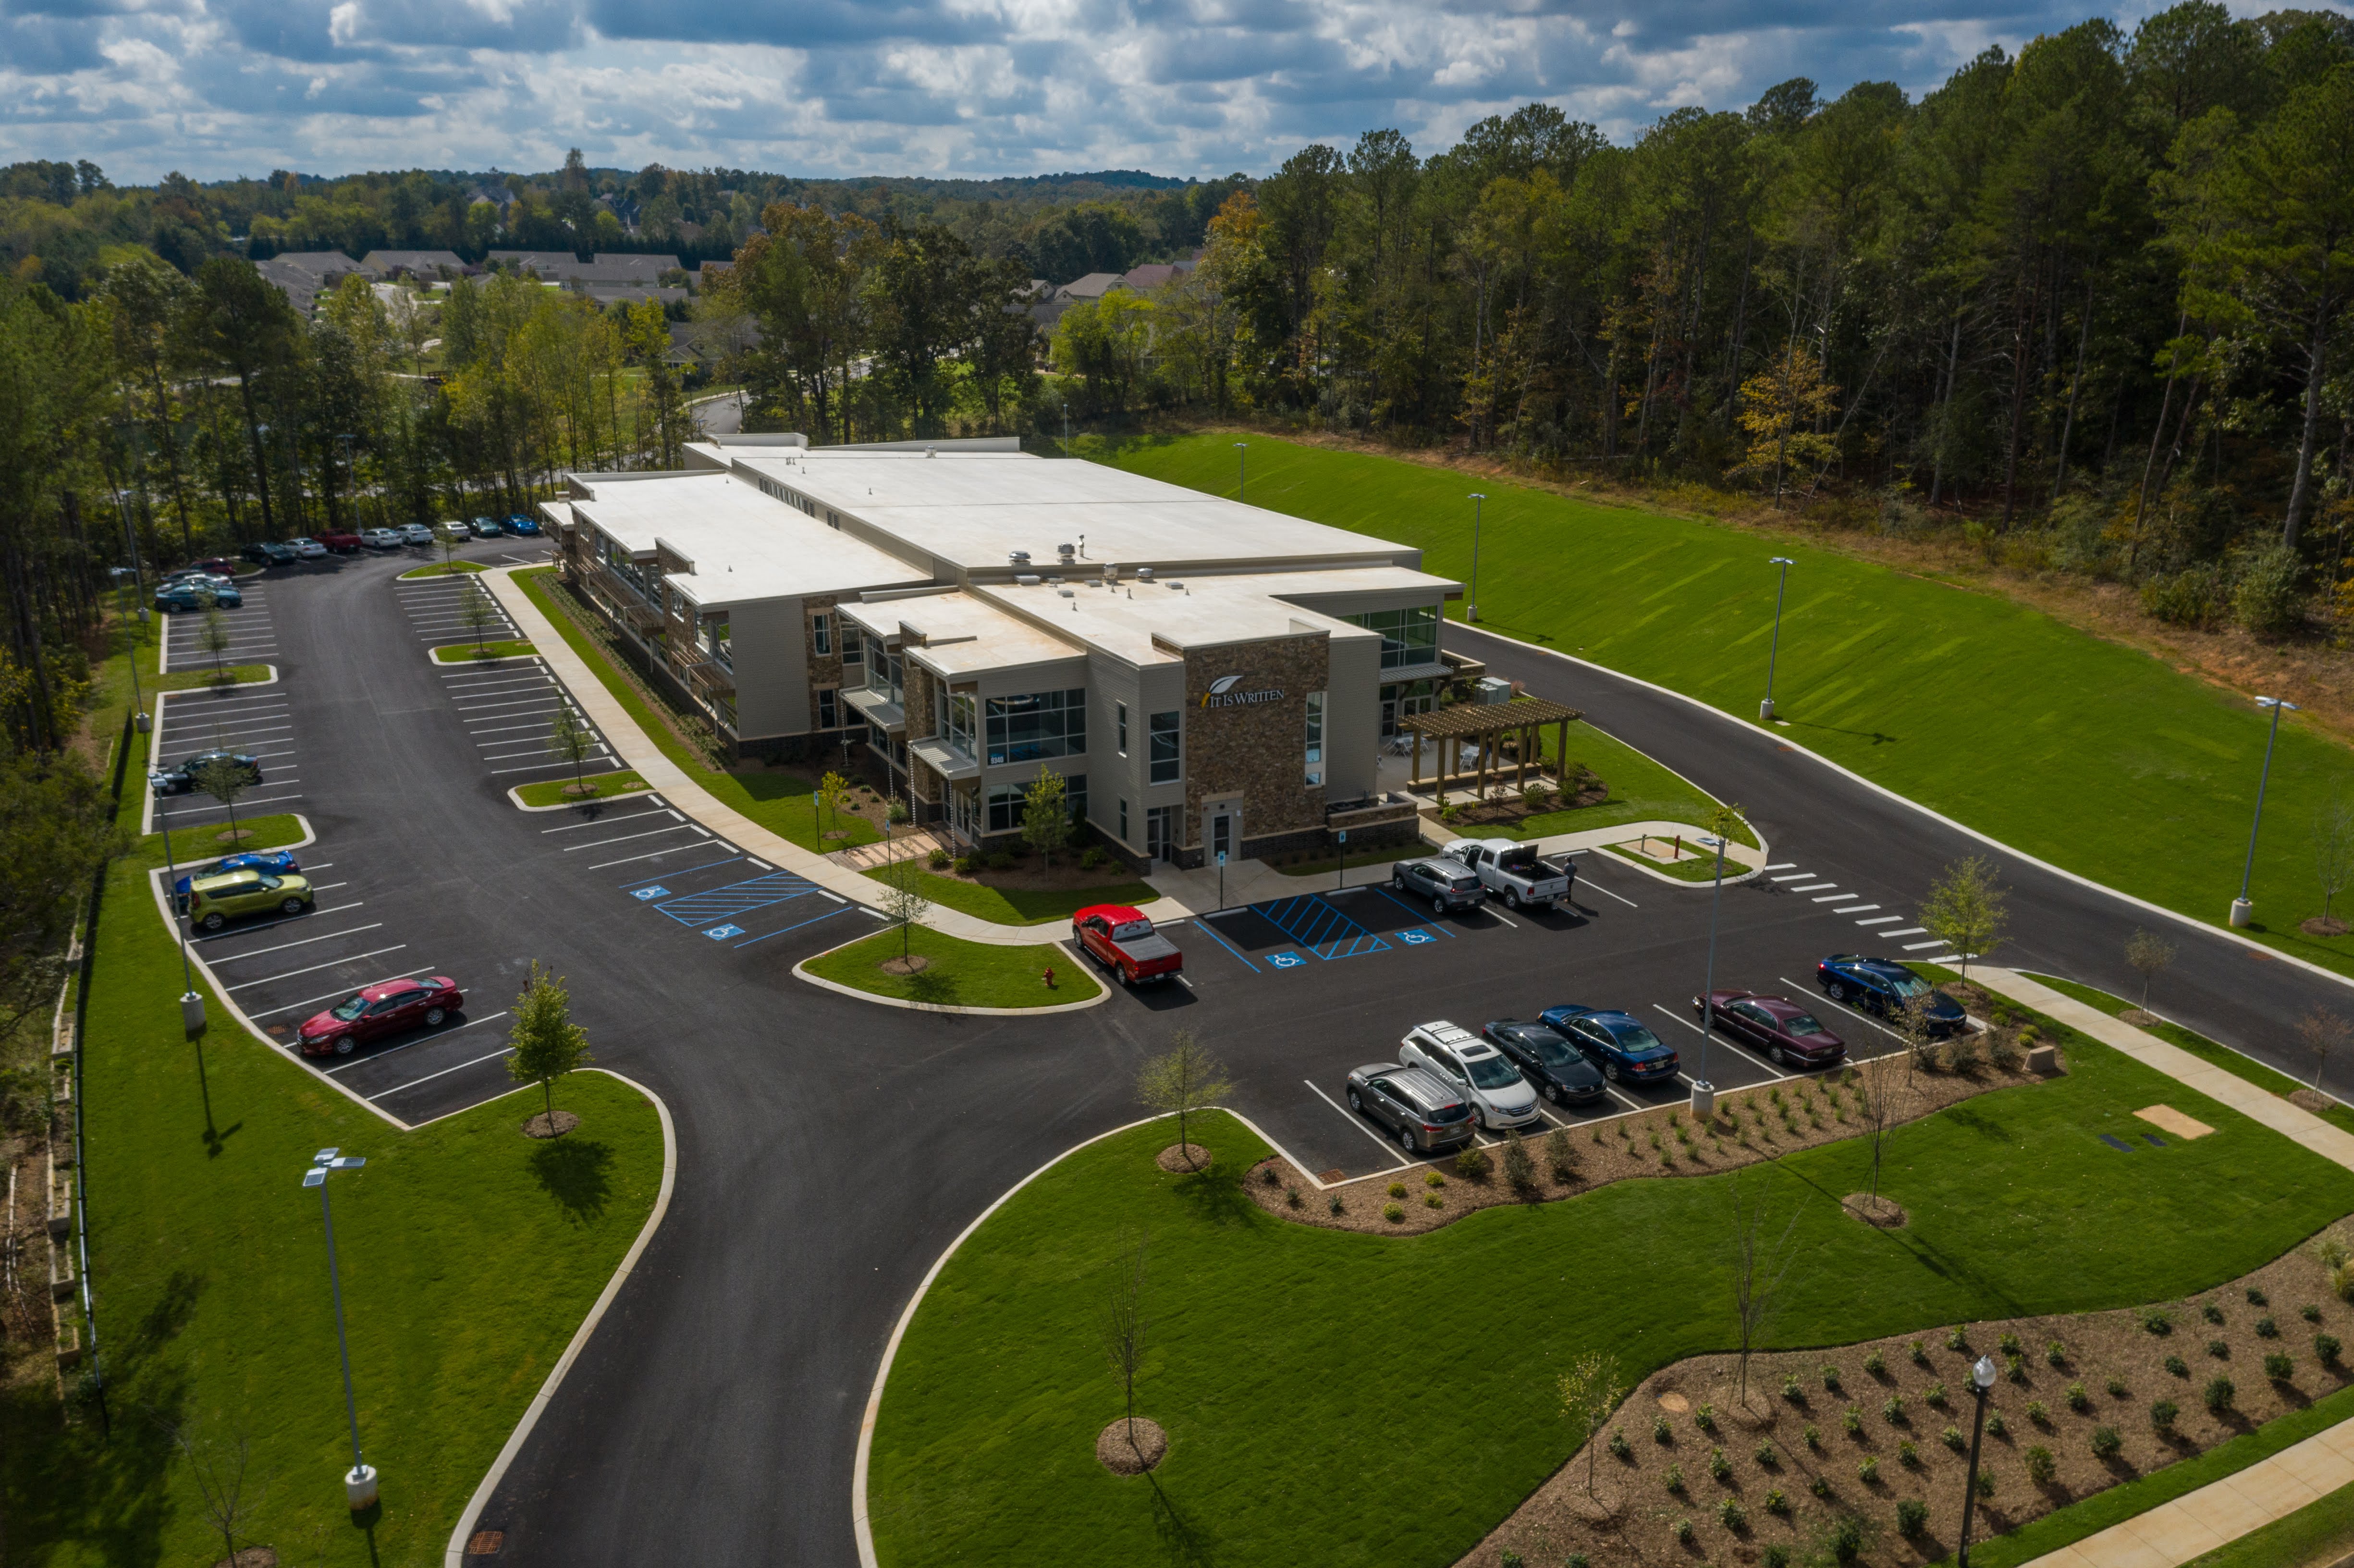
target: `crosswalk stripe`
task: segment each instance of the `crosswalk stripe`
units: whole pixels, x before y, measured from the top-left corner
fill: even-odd
[[[1929,948],[1940,948],[1950,946],[1941,941],[1931,941],[1915,944],[1905,944],[1903,949],[1908,952],[1918,951]]]

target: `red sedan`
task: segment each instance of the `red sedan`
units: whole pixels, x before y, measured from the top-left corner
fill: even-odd
[[[463,998],[454,980],[443,975],[386,981],[366,987],[303,1022],[298,1033],[298,1047],[303,1055],[349,1054],[362,1044],[421,1026],[437,1026],[462,1007]]]
[[[1712,993],[1716,1025],[1724,1034],[1761,1052],[1781,1065],[1815,1067],[1834,1065],[1846,1055],[1845,1044],[1808,1010],[1784,997],[1737,991],[1722,991]],[[1700,997],[1692,999],[1696,1017],[1702,1012]]]

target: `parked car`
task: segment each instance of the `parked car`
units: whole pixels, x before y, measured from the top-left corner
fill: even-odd
[[[1678,1054],[1630,1014],[1617,1010],[1601,1010],[1577,1005],[1564,1005],[1543,1010],[1538,1020],[1562,1035],[1613,1082],[1644,1083],[1672,1079],[1681,1068]]]
[[[298,874],[279,875],[248,869],[196,880],[186,899],[186,911],[194,924],[208,931],[218,931],[230,918],[253,914],[275,912],[293,916],[312,909],[314,896],[307,879]]]
[[[329,553],[327,546],[319,540],[309,536],[299,536],[290,542],[298,557],[302,560],[323,559]]]
[[[465,522],[459,520],[445,520],[434,525],[432,542],[447,541],[461,543],[468,542],[474,536]]]
[[[236,563],[225,557],[212,556],[195,559],[171,573],[166,574],[166,579],[189,573],[197,573],[234,579],[238,570]]]
[[[258,541],[246,545],[240,551],[241,558],[267,567],[293,565],[300,557],[293,546],[275,541]]]
[[[1132,906],[1100,905],[1081,909],[1073,916],[1073,940],[1125,984],[1131,987],[1148,980],[1166,980],[1178,975],[1182,969],[1182,952],[1155,930],[1150,920]]]
[[[1491,1022],[1483,1028],[1480,1035],[1510,1059],[1543,1097],[1557,1105],[1595,1101],[1606,1096],[1606,1081],[1600,1071],[1556,1031],[1540,1022],[1507,1019]]]
[[[405,545],[417,546],[430,546],[436,542],[436,535],[432,527],[420,524],[409,524],[402,526],[399,531],[402,541]]]
[[[1470,868],[1484,886],[1515,909],[1532,906],[1549,906],[1570,900],[1574,888],[1575,864],[1565,857],[1557,862],[1543,860],[1534,846],[1502,837],[1484,840],[1458,840],[1445,846],[1440,853]]]
[[[1528,1126],[1543,1120],[1536,1091],[1505,1054],[1448,1021],[1436,1021],[1415,1026],[1401,1042],[1400,1060],[1409,1065],[1423,1066],[1442,1075],[1473,1103],[1480,1119],[1490,1129],[1500,1131]]]
[[[504,522],[508,533],[522,535],[536,535],[542,534],[542,530],[537,521],[527,514],[514,514],[508,516]]]
[[[206,866],[195,868],[176,880],[174,888],[175,906],[184,913],[193,882],[243,870],[250,870],[280,875],[299,872],[301,868],[295,853],[290,850],[234,853]]]
[[[389,549],[400,547],[406,541],[400,530],[381,527],[364,530],[356,536],[360,544],[370,549]]]
[[[1780,1065],[1826,1066],[1840,1061],[1846,1054],[1845,1044],[1804,1007],[1783,997],[1740,991],[1721,991],[1710,993],[1716,1026],[1730,1037],[1762,1052]],[[1702,998],[1694,996],[1692,1003],[1696,1019],[1702,1014]]]
[[[1469,1141],[1477,1135],[1477,1118],[1469,1103],[1448,1082],[1428,1069],[1394,1063],[1374,1063],[1356,1067],[1347,1076],[1347,1098],[1351,1108],[1385,1126],[1407,1150],[1432,1153]]]
[[[216,759],[226,758],[237,764],[246,775],[249,784],[258,785],[263,781],[263,774],[258,759],[250,756],[217,749],[191,756],[172,768],[151,771],[148,776],[151,786],[158,795],[188,793],[196,788],[195,775],[207,764]]]
[[[475,538],[487,538],[502,536],[504,530],[497,519],[486,516],[477,516],[471,521],[471,532]]]
[[[187,578],[158,588],[154,599],[154,609],[164,612],[192,612],[212,607],[237,609],[242,606],[242,591],[224,579],[208,578]]]
[[[314,536],[317,542],[325,551],[339,554],[355,554],[363,546],[364,539],[361,533],[345,531],[329,531]]]
[[[1437,913],[1478,908],[1485,903],[1487,895],[1475,872],[1458,862],[1437,856],[1394,863],[1390,885],[1398,892],[1427,899]]]
[[[1956,1033],[1967,1027],[1967,1014],[1960,1005],[1899,961],[1851,954],[1833,954],[1818,965],[1817,980],[1829,1001],[1854,1005],[1863,1012],[1892,1018],[1908,1003],[1918,1003],[1930,1035],[1941,1036]]]
[[[298,1046],[303,1055],[349,1054],[364,1043],[413,1028],[437,1026],[463,1007],[463,995],[452,979],[444,975],[384,981],[366,987],[302,1022],[298,1031]]]

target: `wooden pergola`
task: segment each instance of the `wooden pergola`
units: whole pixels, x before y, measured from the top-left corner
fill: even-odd
[[[1524,695],[1499,704],[1458,703],[1431,713],[1413,715],[1399,722],[1399,728],[1415,736],[1409,789],[1418,789],[1423,782],[1423,741],[1427,737],[1440,746],[1438,767],[1433,779],[1438,806],[1444,806],[1447,783],[1469,781],[1476,795],[1485,796],[1492,760],[1500,781],[1506,768],[1500,747],[1507,736],[1516,740],[1511,766],[1515,787],[1525,786],[1532,760],[1542,768],[1538,732],[1546,726],[1558,726],[1558,756],[1567,759],[1566,726],[1582,716],[1582,712],[1545,699]],[[1478,747],[1476,768],[1449,769],[1447,762],[1468,742]]]

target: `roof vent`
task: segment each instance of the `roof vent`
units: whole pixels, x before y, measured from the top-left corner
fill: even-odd
[[[1067,599],[1075,599],[1075,589],[1066,587],[1057,589],[1059,596]]]
[[[1027,550],[1012,550],[1009,556],[1010,564],[1018,568],[1029,567],[1031,558]]]
[[[1018,584],[1025,586],[1037,586],[1042,579],[1035,574],[1017,574],[1014,580]]]
[[[936,457],[937,450],[935,446],[928,444],[925,449],[925,456],[928,459]]]
[[[1102,580],[1106,586],[1117,586],[1119,580],[1118,567],[1113,564],[1106,564],[1102,570]]]
[[[1153,580],[1153,568],[1147,567],[1140,567],[1137,571],[1138,581],[1149,583]]]
[[[1064,544],[1056,546],[1056,553],[1064,564],[1070,564],[1076,556],[1076,549],[1073,544]]]

